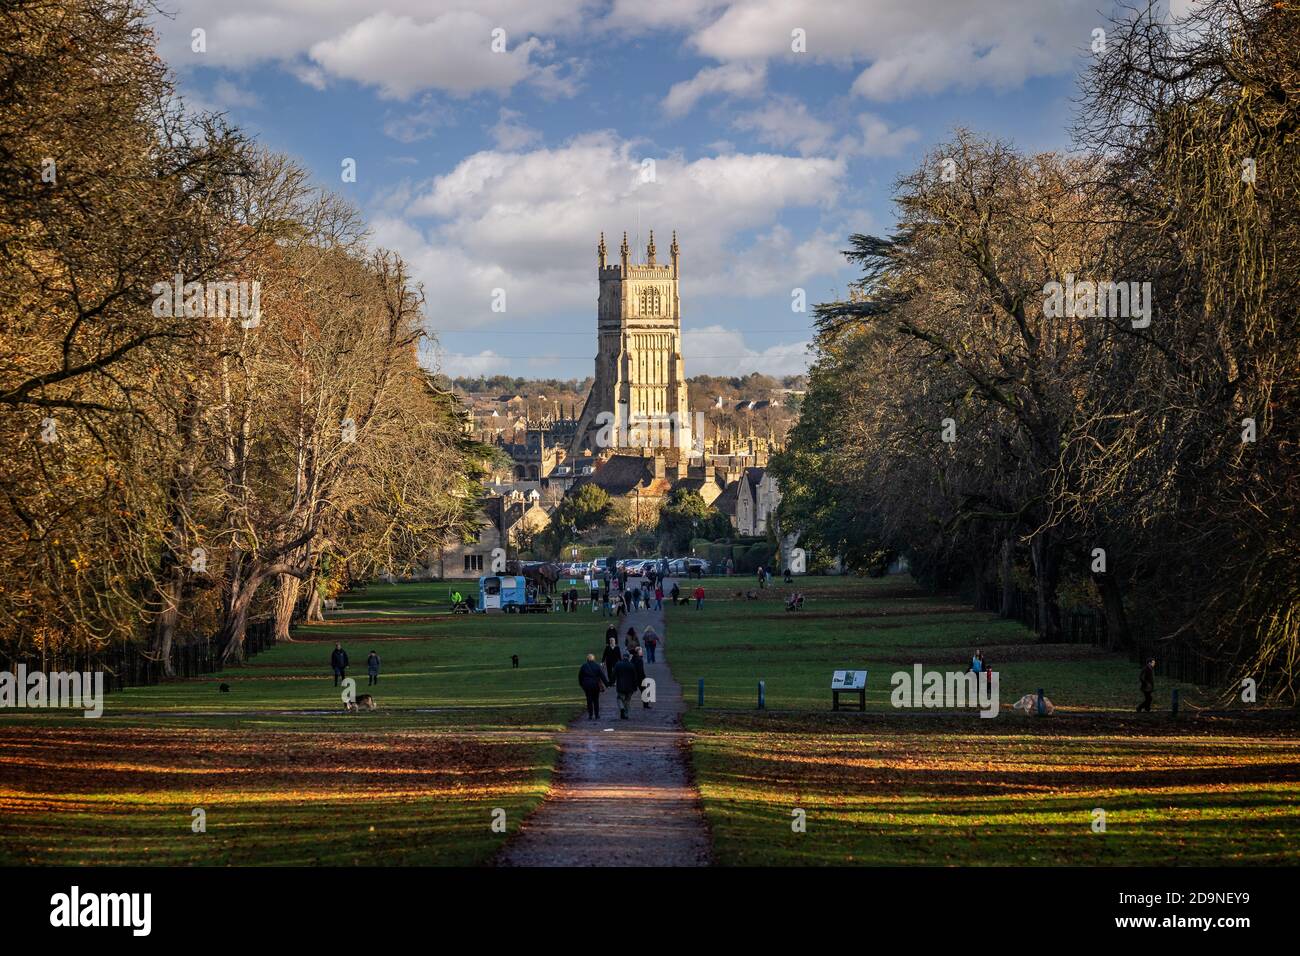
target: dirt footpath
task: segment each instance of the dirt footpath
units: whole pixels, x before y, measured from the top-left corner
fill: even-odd
[[[628,720],[619,720],[615,691],[611,688],[601,696],[601,719],[589,722],[584,712],[560,737],[561,752],[550,794],[496,858],[499,866],[700,866],[710,862],[710,843],[697,792],[688,775],[686,737],[679,720],[684,708],[681,690],[664,661],[664,647],[661,643],[655,664],[646,663],[647,677],[655,680],[656,702],[647,710],[634,695]],[[648,626],[665,638],[663,611],[641,611],[624,617],[620,625],[620,648],[629,625],[641,636]],[[574,661],[573,691],[580,696],[576,676],[580,661]]]

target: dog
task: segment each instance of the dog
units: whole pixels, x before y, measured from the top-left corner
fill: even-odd
[[[511,656],[512,664],[512,669],[519,669],[519,656],[516,654]]]
[[[1012,705],[1012,709],[1020,711],[1027,715],[1037,715],[1037,694],[1026,694]],[[1054,705],[1049,698],[1044,697],[1044,715],[1052,715],[1055,709]]]
[[[746,599],[751,601],[760,599],[756,591],[752,590],[746,591]]]
[[[372,695],[366,694],[357,697],[355,701],[345,703],[345,709],[350,712],[358,712],[362,709],[372,711],[376,710],[376,704]]]
[[[229,684],[222,682],[219,687],[219,692],[224,694],[229,693],[231,689]]]

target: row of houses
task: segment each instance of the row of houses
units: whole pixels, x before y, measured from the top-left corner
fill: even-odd
[[[739,536],[763,536],[782,497],[776,479],[765,467],[745,467],[732,471],[714,467],[692,466],[661,455],[615,455],[597,463],[593,471],[562,482],[570,492],[589,482],[605,491],[611,499],[627,501],[636,517],[650,523],[664,500],[680,487],[696,492],[705,502],[727,516]],[[497,484],[484,497],[479,531],[470,542],[450,541],[430,555],[429,573],[437,578],[480,574],[491,567],[493,550],[500,548],[513,554],[522,541],[549,525],[550,514],[565,492],[544,479],[522,482],[520,488]]]

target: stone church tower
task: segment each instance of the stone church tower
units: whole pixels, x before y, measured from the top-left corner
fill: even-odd
[[[621,246],[619,264],[609,264],[603,232],[598,247],[598,348],[593,385],[568,451],[570,464],[580,466],[586,449],[595,457],[608,449],[633,454],[651,444],[666,451],[646,452],[676,459],[689,457],[693,439],[681,347],[681,307],[679,291],[680,250],[674,230],[669,263],[657,263],[654,236],[651,230],[644,264],[630,261],[626,232]],[[648,442],[641,423],[661,421],[656,439]]]

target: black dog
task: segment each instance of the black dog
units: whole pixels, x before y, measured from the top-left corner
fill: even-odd
[[[516,654],[512,656],[512,665],[513,669],[518,669],[519,665],[519,656]]]
[[[230,688],[229,684],[225,683],[221,683],[219,687],[219,692],[224,694],[230,692]]]

